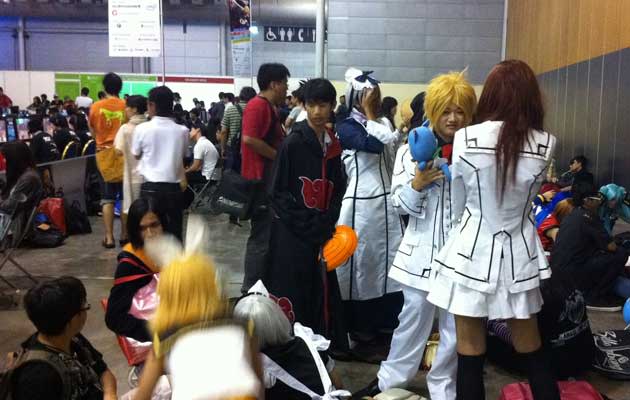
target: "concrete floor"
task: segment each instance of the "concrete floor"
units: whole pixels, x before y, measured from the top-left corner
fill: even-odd
[[[40,279],[65,275],[73,275],[82,279],[88,291],[88,302],[92,305],[86,326],[83,333],[104,355],[106,361],[118,379],[119,396],[128,390],[127,378],[128,368],[113,334],[105,327],[103,311],[100,306],[100,299],[107,297],[112,283],[112,278],[116,265],[116,255],[120,249],[106,250],[99,244],[104,234],[100,219],[91,218],[94,234],[69,237],[63,246],[55,249],[21,249],[16,258],[35,275]],[[218,266],[227,272],[228,296],[238,296],[243,274],[242,266],[246,240],[249,231],[247,223],[240,227],[228,224],[226,216],[210,217],[212,236],[211,250]],[[17,349],[20,343],[34,331],[21,307],[7,310],[0,310],[0,354]],[[354,391],[363,387],[375,377],[378,366],[355,362],[337,362],[338,367],[348,389]],[[490,364],[486,368],[486,391],[488,399],[497,399],[501,388],[508,383],[525,380],[522,376],[512,375]],[[609,380],[595,373],[590,373],[587,378],[596,388],[615,400],[630,400],[630,382],[626,383]],[[590,318],[593,331],[608,329],[623,329],[624,325],[621,313],[590,313]],[[419,372],[409,389],[428,398],[424,372]],[[3,275],[21,287],[28,288],[29,282],[18,276],[16,269],[9,265],[2,271]]]

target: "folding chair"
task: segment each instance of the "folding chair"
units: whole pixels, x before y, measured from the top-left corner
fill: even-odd
[[[221,173],[223,165],[223,159],[219,159],[216,164],[211,179],[202,185],[188,185],[188,189],[190,189],[194,195],[194,197],[189,208],[189,211],[194,213],[201,214],[207,213],[211,214],[215,214],[210,207],[211,198],[216,189],[221,178]]]
[[[79,143],[75,141],[70,141],[66,146],[64,150],[63,151],[61,159],[63,160],[73,158],[78,156],[79,154]]]
[[[30,231],[36,214],[37,214],[38,206],[39,202],[36,202],[35,205],[29,215],[25,226],[19,236],[13,236],[10,241],[8,239],[9,227],[14,226],[14,223],[21,214],[22,213],[14,213],[11,219],[11,222],[7,228],[2,234],[0,241],[3,245],[0,251],[3,255],[3,256],[0,262],[0,269],[1,271],[8,262],[10,262],[17,268],[27,277],[36,284],[38,283],[34,276],[27,271],[21,264],[17,262],[13,256],[13,254],[19,247],[21,243]],[[6,283],[10,287],[15,290],[18,290],[19,288],[0,275],[0,279]],[[5,242],[8,246],[4,246]]]

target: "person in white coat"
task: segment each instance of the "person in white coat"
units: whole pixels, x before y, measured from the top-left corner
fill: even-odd
[[[380,122],[378,117],[381,99],[378,81],[358,70],[351,68],[345,73],[348,86],[346,97],[351,116],[337,124],[337,134],[344,150],[342,156],[348,178],[348,183],[337,224],[351,226],[358,235],[358,246],[353,256],[337,270],[342,297],[345,302],[347,325],[350,332],[374,332],[388,325],[392,330],[395,326],[396,316],[400,310],[402,299],[400,295],[385,297],[388,292],[400,292],[399,286],[387,277],[403,234],[403,226],[389,199],[392,162],[387,157],[386,148],[397,141],[397,134]]]
[[[394,333],[388,357],[381,365],[375,380],[354,397],[372,396],[391,388],[405,388],[416,375],[423,357],[423,353],[432,329],[436,307],[426,300],[433,276],[431,265],[463,211],[463,207],[454,204],[452,198],[453,192],[464,189],[459,180],[459,187],[453,187],[436,166],[451,162],[452,142],[455,132],[471,122],[476,102],[475,90],[466,79],[463,72],[453,72],[435,77],[429,84],[426,93],[425,105],[426,115],[438,143],[439,155],[432,163],[432,167],[420,170],[409,149],[409,144],[403,145],[397,152],[392,181],[392,205],[400,215],[409,215],[409,221],[401,244],[392,265],[389,276],[401,284],[404,297],[404,305],[398,318],[399,324]],[[456,400],[455,383],[457,363],[454,317],[447,310],[439,310],[440,339],[437,353],[427,377],[428,389],[432,400]]]
[[[558,388],[542,349],[536,316],[542,305],[539,280],[548,278],[551,273],[533,222],[531,210],[533,198],[537,193],[551,159],[556,138],[543,130],[544,113],[539,86],[531,68],[521,60],[507,60],[496,65],[487,77],[477,108],[474,124],[455,133],[451,171],[453,182],[462,181],[465,189],[461,200],[455,192],[453,202],[464,201],[465,208],[462,220],[432,263],[438,275],[431,285],[428,301],[455,314],[458,358],[457,394],[458,400],[485,399],[483,368],[486,349],[486,331],[483,319],[506,319],[513,333],[513,344],[523,359],[535,400],[559,400]]]

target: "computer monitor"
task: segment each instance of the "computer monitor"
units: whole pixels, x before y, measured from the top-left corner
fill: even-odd
[[[6,121],[7,142],[11,142],[17,140],[17,131],[15,123],[15,120],[12,118],[8,118],[4,120]]]
[[[18,137],[19,140],[29,140],[31,139],[31,135],[29,133],[28,126],[29,118],[16,118],[16,122]]]
[[[7,141],[7,137],[6,122],[4,119],[0,119],[0,143],[3,143]]]

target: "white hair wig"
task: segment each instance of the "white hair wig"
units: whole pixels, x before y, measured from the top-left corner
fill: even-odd
[[[251,294],[241,299],[236,305],[234,309],[234,317],[246,321],[252,321],[254,329],[254,333],[258,339],[261,350],[262,349],[287,343],[293,338],[291,323],[285,315],[279,305],[269,298],[263,295],[257,294]]]

